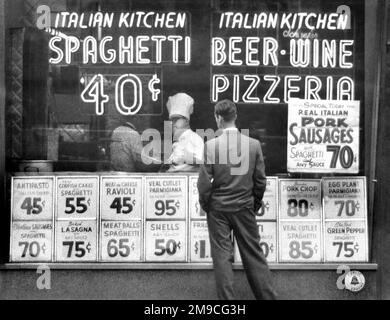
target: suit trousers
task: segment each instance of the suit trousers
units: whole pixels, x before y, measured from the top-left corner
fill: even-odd
[[[218,299],[229,300],[235,299],[233,287],[234,277],[232,265],[234,256],[233,253],[233,246],[231,238],[231,230],[233,230],[238,246],[248,281],[256,299],[261,300],[271,300],[276,299],[276,294],[272,286],[271,276],[266,259],[260,245],[260,237],[255,217],[254,210],[244,208],[237,212],[219,212],[211,210],[207,215],[209,233],[211,249],[211,253],[213,261]]]

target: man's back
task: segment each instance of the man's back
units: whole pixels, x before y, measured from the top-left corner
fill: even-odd
[[[261,200],[265,191],[266,181],[264,163],[261,147],[259,141],[248,137],[242,134],[236,129],[229,129],[224,131],[222,135],[215,139],[208,141],[205,146],[205,164],[201,167],[198,185],[202,195],[199,200],[202,207],[204,206],[209,209],[225,212],[233,212],[247,208],[253,209],[257,210],[260,206]]]

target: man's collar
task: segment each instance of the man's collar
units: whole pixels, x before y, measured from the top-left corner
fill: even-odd
[[[235,127],[230,127],[228,128],[224,128],[223,131],[235,131],[239,130]]]

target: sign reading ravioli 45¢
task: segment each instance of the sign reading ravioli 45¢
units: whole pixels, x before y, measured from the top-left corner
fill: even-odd
[[[13,222],[12,225],[11,252],[11,261],[16,262],[29,262],[46,261],[48,262],[52,260],[52,228],[53,230],[52,222],[40,222],[25,221],[21,222]]]
[[[180,176],[174,176],[170,177],[164,176],[157,176],[155,177],[146,177],[145,182],[146,193],[145,198],[146,218],[163,219],[186,219],[187,201],[187,177]]]
[[[367,227],[365,221],[327,221],[325,224],[325,262],[368,262],[367,236]]]
[[[277,185],[278,177],[267,177],[267,181],[266,190],[263,197],[261,209],[256,213],[256,219],[261,220],[276,220],[277,214],[277,210],[278,192],[277,187],[278,189],[278,183]]]
[[[298,180],[290,179],[288,180],[280,180],[279,184],[280,190],[280,219],[321,219],[321,180]]]
[[[56,228],[56,260],[59,261],[69,262],[88,261],[97,261],[97,230],[95,221],[85,220],[74,220],[72,221],[58,221]]]
[[[177,262],[186,262],[186,248],[187,244],[186,239],[186,225],[185,221],[147,221],[146,224],[145,241],[146,261],[156,262],[160,261]]]
[[[321,241],[321,222],[311,221],[279,221],[279,244],[280,262],[321,262],[322,258]]]
[[[44,178],[34,177],[34,179],[22,177],[12,177],[12,216],[13,220],[52,220],[53,214],[53,194],[54,178],[50,177]]]
[[[98,177],[57,177],[57,219],[76,219],[85,218],[96,219],[98,210]]]
[[[366,198],[365,177],[355,177],[353,178],[327,178],[323,179],[324,203],[324,209],[325,219],[337,219],[341,220],[356,219],[366,219]]]
[[[101,177],[101,216],[102,220],[117,220],[142,219],[142,177]]]

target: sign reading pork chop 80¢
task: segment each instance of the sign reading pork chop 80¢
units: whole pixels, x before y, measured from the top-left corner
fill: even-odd
[[[187,177],[183,176],[150,176],[145,178],[145,197],[146,219],[186,219],[187,203],[187,195],[188,191],[187,186]]]
[[[127,176],[125,177],[101,177],[101,216],[102,220],[119,220],[142,219],[142,177]]]
[[[186,250],[187,242],[186,221],[146,221],[145,240],[146,261],[156,262],[160,261],[177,262],[186,262]]]
[[[321,219],[321,180],[302,180],[288,179],[279,181],[280,195],[280,219],[292,219],[296,220],[317,219]]]
[[[97,219],[98,207],[98,195],[99,191],[98,187],[99,183],[97,176],[88,176],[83,177],[57,177],[57,219]]]

